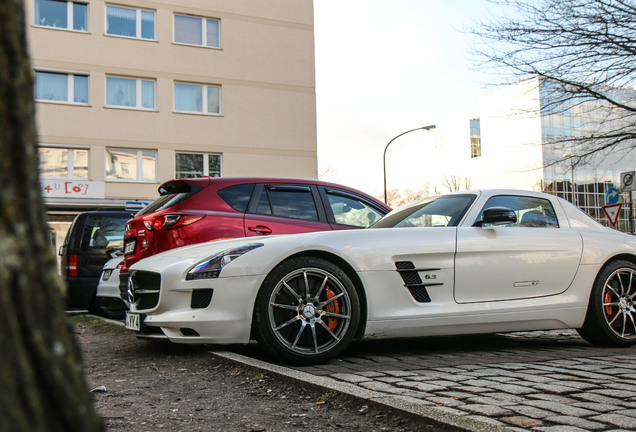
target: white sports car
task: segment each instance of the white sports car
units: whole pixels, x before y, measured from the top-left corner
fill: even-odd
[[[131,306],[125,325],[142,338],[165,338],[178,343],[235,344],[256,339],[265,351],[286,362],[304,364],[323,362],[343,352],[354,338],[381,338],[574,328],[586,339],[596,345],[627,346],[636,343],[636,238],[604,227],[570,203],[551,195],[526,191],[486,190],[443,195],[415,202],[389,213],[371,228],[363,230],[325,232],[211,242],[172,250],[143,260],[131,267],[129,290]]]

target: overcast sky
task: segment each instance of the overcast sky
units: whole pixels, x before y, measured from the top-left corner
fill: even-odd
[[[452,119],[478,116],[479,99],[491,77],[478,72],[471,56],[475,40],[466,30],[477,18],[489,16],[494,8],[484,0],[314,0],[318,149],[319,174],[321,179],[349,185],[374,195],[381,193],[383,188],[382,153],[390,139],[407,130],[431,124],[442,124]],[[419,189],[422,175],[413,163],[399,164],[410,160],[409,141],[417,140],[419,146],[424,146],[427,132],[417,131],[404,136],[392,143],[387,154],[387,181],[389,190],[394,187]],[[412,175],[395,174],[406,166]]]

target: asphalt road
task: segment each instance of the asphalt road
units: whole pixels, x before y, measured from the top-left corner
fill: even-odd
[[[272,362],[254,344],[227,351],[221,348],[215,352],[239,362],[276,373],[281,376],[337,391],[424,417],[452,429],[473,431],[522,430],[550,432],[605,431],[636,431],[636,348],[598,348],[587,343],[572,330],[560,330],[472,336],[423,338],[356,342],[344,355],[324,365],[293,368]]]

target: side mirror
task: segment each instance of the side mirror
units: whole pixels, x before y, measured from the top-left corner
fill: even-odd
[[[493,207],[485,210],[482,215],[482,220],[475,223],[474,226],[493,225],[504,225],[518,222],[516,214],[513,210],[507,208],[501,207]]]

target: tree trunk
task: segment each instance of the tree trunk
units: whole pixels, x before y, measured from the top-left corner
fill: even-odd
[[[38,178],[37,145],[34,117],[33,88],[33,74],[27,54],[24,11],[22,0],[1,0],[0,5],[0,431],[93,431],[104,430],[102,422],[95,412],[82,368],[78,346],[63,311],[63,283],[56,273],[55,255],[51,245]]]

